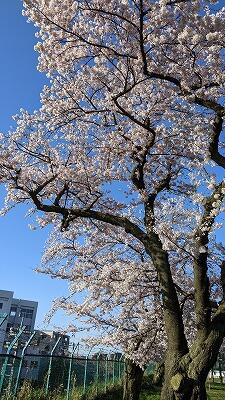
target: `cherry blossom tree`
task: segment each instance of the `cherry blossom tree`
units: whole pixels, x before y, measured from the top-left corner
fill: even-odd
[[[154,310],[155,301],[152,297],[152,277],[156,277],[162,309],[167,342],[164,383],[161,395],[162,400],[206,400],[205,379],[216,359],[225,334],[225,275],[224,246],[218,240],[217,231],[220,227],[225,192],[223,143],[224,97],[224,7],[213,1],[162,0],[158,1],[141,0],[103,1],[67,0],[63,3],[58,1],[26,0],[24,4],[24,14],[39,27],[37,50],[40,54],[38,69],[47,73],[51,81],[41,94],[42,107],[31,115],[24,110],[16,117],[17,127],[14,132],[2,137],[0,154],[1,180],[8,187],[4,212],[21,202],[32,203],[40,225],[53,224],[64,232],[72,233],[74,243],[79,243],[80,237],[90,238],[90,255],[95,242],[91,233],[96,228],[95,236],[99,237],[101,252],[94,258],[93,289],[96,276],[106,271],[106,298],[115,256],[115,277],[124,273],[124,289],[118,284],[119,298],[133,282],[122,312],[126,312],[130,299],[148,292],[147,303]],[[196,328],[192,340],[188,342],[183,311],[189,292],[194,298]],[[104,240],[109,241],[112,231],[118,242],[122,236],[122,243],[116,245],[116,254],[107,245],[104,253]],[[183,280],[192,286],[185,296],[182,292]],[[86,268],[84,260],[80,260],[77,274],[81,271],[85,275]],[[143,280],[146,268],[152,271],[149,283]],[[143,305],[139,321],[146,320],[146,311]],[[136,247],[144,258],[137,262]],[[112,301],[117,305],[117,292],[113,291]],[[139,308],[131,307],[134,317]],[[117,253],[125,246],[123,256]],[[61,270],[66,278],[69,272]],[[139,281],[143,287],[136,290]],[[95,313],[91,307],[90,318]]]

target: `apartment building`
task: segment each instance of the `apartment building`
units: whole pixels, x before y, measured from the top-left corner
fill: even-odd
[[[29,346],[26,350],[26,355],[24,359],[21,374],[21,379],[38,380],[42,380],[48,368],[51,353],[58,357],[64,357],[69,355],[69,336],[57,331],[51,331],[34,330],[36,316],[38,303],[30,300],[18,299],[13,297],[14,293],[13,291],[0,290],[0,354],[6,353],[8,347],[19,331],[20,327],[25,326],[26,328],[20,337],[16,347],[12,349],[10,353],[15,355],[20,356],[23,348],[26,342],[31,336],[32,332],[36,332]],[[7,371],[9,375],[11,374],[12,364],[7,365]],[[5,320],[3,318],[6,314],[7,316]]]
[[[0,327],[0,354],[4,349],[4,345],[11,340],[11,336],[14,332],[18,332],[19,326],[26,326],[25,333],[32,332],[34,329],[35,322],[38,304],[37,302],[23,299],[14,298],[14,292],[12,291],[0,290],[0,315],[7,314],[7,316],[5,320]]]

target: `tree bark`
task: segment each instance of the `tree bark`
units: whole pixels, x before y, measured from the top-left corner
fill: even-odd
[[[155,371],[154,371],[152,383],[155,385],[161,386],[163,384],[165,371],[165,363],[163,362],[159,363],[158,363],[155,368]]]
[[[217,329],[213,329],[206,339],[203,341],[196,340],[192,345],[189,352],[183,356],[181,356],[176,352],[173,353],[169,351],[167,353],[165,363],[165,377],[161,395],[161,400],[207,400],[206,389],[206,380],[209,372],[212,368],[216,361],[222,341],[223,337]]]
[[[130,360],[126,360],[125,367],[124,381],[123,400],[139,400],[139,396],[140,394],[144,370]]]
[[[206,388],[205,383],[206,385],[207,372],[197,374],[197,365],[192,361],[183,367],[183,370],[181,369],[182,361],[181,361],[174,365],[174,359],[172,356],[170,364],[167,359],[164,383],[162,389],[161,396],[161,400],[207,400]]]
[[[206,387],[206,378],[201,377],[197,381],[179,373],[178,373],[172,377],[172,387],[170,382],[169,387],[167,382],[164,383],[161,395],[161,400],[207,400]]]
[[[218,363],[219,373],[220,383],[223,384],[223,380],[222,369],[221,362],[219,359]]]

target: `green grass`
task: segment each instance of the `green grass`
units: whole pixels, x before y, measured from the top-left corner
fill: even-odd
[[[152,384],[152,375],[146,375],[143,380],[141,396],[140,395],[140,400],[160,400],[160,394],[161,388],[156,386]]]
[[[115,384],[111,383],[107,385],[107,393],[105,393],[105,384],[99,384],[98,387],[94,384],[88,387],[85,393],[83,393],[83,387],[75,387],[70,396],[70,400],[122,400],[122,383]],[[33,388],[31,382],[25,381],[19,391],[15,399],[13,400],[66,400],[65,392],[62,387],[60,387],[46,395],[43,388]],[[12,393],[6,391],[0,398],[2,400],[12,400]]]
[[[91,385],[85,394],[82,393],[84,389],[80,388],[74,389],[70,398],[72,400],[122,400],[122,384],[112,384],[108,386],[107,394],[105,391],[105,386],[99,384],[98,395],[96,385]],[[24,383],[15,400],[65,400],[66,398],[65,394],[60,393],[60,388],[51,393],[46,396],[43,389],[33,388],[29,382],[24,382]],[[144,379],[142,392],[139,400],[160,400],[160,394],[161,388],[157,387],[152,384],[150,379],[146,376]],[[208,381],[207,386],[208,400],[225,400],[225,384],[215,383],[209,383]],[[6,395],[1,396],[1,400],[12,400],[11,394],[4,393]]]
[[[225,384],[215,383],[207,383],[207,392],[208,400],[224,400],[225,398]],[[151,388],[147,389],[148,388],[144,389],[140,397],[140,400],[160,400],[160,388],[153,387],[151,391]]]
[[[221,400],[225,399],[225,386],[224,384],[216,383],[211,383],[210,386],[207,382],[207,386],[208,400]]]

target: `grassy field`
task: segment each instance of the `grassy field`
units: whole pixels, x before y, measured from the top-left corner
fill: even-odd
[[[212,384],[207,384],[207,392],[208,400],[225,400],[225,384],[215,383],[210,383]],[[141,395],[140,400],[160,400],[160,389],[154,388],[150,391],[145,389]],[[116,399],[114,400],[118,400],[120,399]]]
[[[105,393],[104,386],[99,387],[98,395],[96,395],[96,386],[89,387],[89,389],[84,395],[81,390],[77,389],[71,394],[70,400],[122,400],[122,385],[115,385],[117,384],[109,386],[107,393]],[[66,400],[66,396],[58,391],[54,391],[46,396],[42,389],[34,389],[29,383],[25,383],[18,394],[15,400]],[[139,400],[160,400],[160,388],[153,386],[149,380],[145,378],[141,395]],[[225,400],[225,384],[215,383],[207,383],[208,400]],[[6,393],[0,397],[1,400],[12,400],[12,395]]]
[[[208,383],[207,386],[208,400],[225,400],[225,384],[216,383],[212,383],[209,385]],[[141,400],[160,400],[160,388],[149,385],[144,384],[144,387],[141,394],[140,399]],[[112,392],[105,395],[100,396],[99,395],[99,400],[122,400],[122,391],[118,389],[117,393]]]
[[[225,399],[225,384],[216,383],[209,384],[207,384],[207,386],[208,400],[221,400]]]

